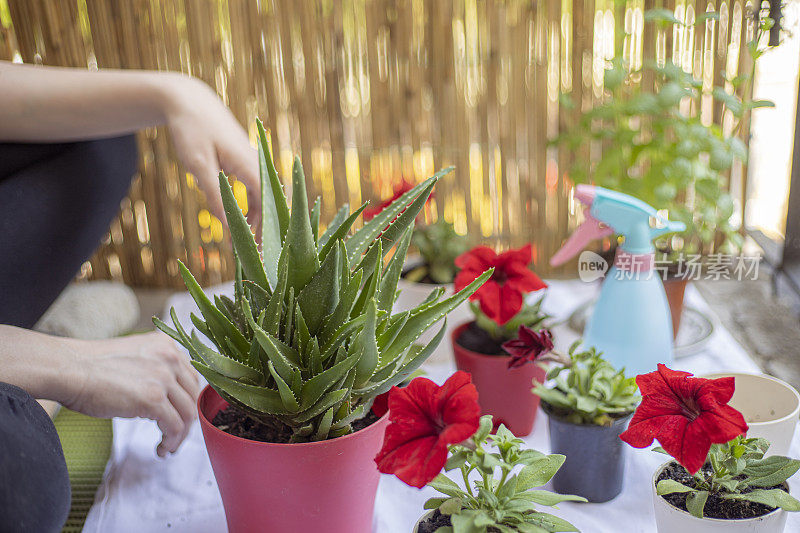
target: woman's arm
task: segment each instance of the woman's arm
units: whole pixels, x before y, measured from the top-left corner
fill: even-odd
[[[89,341],[51,336],[11,326],[0,325],[0,381],[21,387],[34,397],[54,400],[73,410],[97,417],[145,417],[156,421],[164,436],[156,449],[159,456],[176,451],[191,426],[196,410],[194,403],[199,392],[195,372],[189,365],[186,358],[169,338],[159,332],[95,341]]]
[[[221,170],[234,175],[247,186],[250,223],[256,225],[260,211],[257,152],[250,144],[246,133],[215,93],[203,82],[180,73],[125,70],[92,70],[24,65],[0,61],[0,142],[62,142],[121,135],[152,126],[167,125],[175,151],[187,170],[194,175],[201,189],[205,192],[211,211],[224,222],[225,218],[218,190],[217,174]]]

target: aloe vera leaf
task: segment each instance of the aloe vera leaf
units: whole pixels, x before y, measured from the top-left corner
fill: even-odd
[[[393,305],[396,297],[397,287],[402,271],[408,248],[410,244],[413,231],[413,226],[409,226],[404,233],[397,246],[393,256],[386,268],[382,278],[378,293],[378,308],[387,311],[391,311]]]
[[[315,244],[317,243],[319,235],[318,236],[320,218],[321,200],[319,196],[317,196],[311,210],[310,215],[310,223]]]
[[[323,370],[320,348],[316,337],[312,337],[308,347],[308,368],[312,374],[317,374],[322,372]]]
[[[345,416],[339,419],[335,419],[332,428],[334,430],[348,427],[351,423],[364,417],[370,410],[372,401],[366,403],[362,403]]]
[[[326,411],[318,425],[317,430],[314,435],[313,440],[320,441],[326,439],[330,430],[333,419],[334,411],[334,407],[332,407]]]
[[[245,351],[249,348],[249,344],[247,340],[242,334],[211,302],[187,268],[181,261],[178,261],[180,272],[188,291],[197,304],[200,311],[206,320],[209,328],[217,341],[221,342],[225,337],[229,337],[234,343],[240,351]]]
[[[335,251],[327,256],[318,270],[297,297],[297,304],[302,313],[311,334],[315,335],[319,330],[324,318],[334,311],[339,300],[339,286],[341,278],[339,270],[341,247],[336,245]]]
[[[349,204],[345,202],[339,209],[334,217],[328,225],[318,241],[318,246],[321,250],[336,231],[349,216]]]
[[[468,298],[472,294],[492,275],[493,268],[485,272],[459,292],[418,312],[413,310],[408,320],[392,344],[386,347],[381,356],[391,361],[406,350],[421,334]]]
[[[293,188],[292,199],[293,203],[285,243],[288,248],[288,286],[295,288],[297,294],[310,280],[319,267],[319,261],[309,216],[305,178],[300,160],[297,156],[294,161],[292,176]]]
[[[237,203],[230,184],[224,173],[220,171],[219,180],[221,197],[234,248],[241,263],[244,275],[262,287],[269,287],[267,276],[258,251],[254,236],[248,223]]]
[[[333,313],[324,320],[322,331],[318,336],[323,343],[327,343],[337,330],[349,317],[356,300],[363,276],[363,272],[359,271],[354,274],[346,288],[340,295],[339,303]]]
[[[264,351],[269,361],[273,363],[279,374],[285,379],[291,380],[295,368],[299,370],[299,366],[294,362],[279,348],[275,338],[255,324],[254,337]]]
[[[376,337],[377,317],[377,303],[373,300],[367,304],[365,323],[359,334],[360,353],[360,357],[356,366],[355,383],[360,385],[366,382],[373,374],[378,364],[378,358],[379,354]]]
[[[319,258],[322,262],[334,244],[339,240],[344,240],[353,224],[358,217],[367,206],[366,202],[344,220],[329,237],[324,244],[321,244],[321,248],[319,254]]]
[[[392,221],[381,235],[380,238],[383,243],[384,250],[389,251],[408,228],[413,228],[417,216],[421,212],[429,198],[438,178],[425,187],[408,208],[401,212],[397,218]]]
[[[261,202],[262,210],[262,248],[265,258],[278,257],[289,223],[290,216],[288,204],[284,193],[282,184],[279,179],[273,162],[263,123],[257,119],[256,123],[259,137],[260,161]],[[268,247],[264,247],[265,237],[266,235],[271,241]],[[266,180],[269,180],[271,195],[267,194]]]
[[[383,350],[384,348],[392,343],[407,321],[411,313],[410,311],[405,311],[393,316],[388,320],[389,326],[378,338],[378,344],[379,350]]]
[[[294,394],[289,386],[275,369],[273,364],[270,360],[268,363],[268,369],[275,381],[284,406],[286,410],[292,413],[296,413],[300,411],[300,406]]]
[[[363,325],[365,318],[364,314],[351,320],[344,324],[338,329],[332,335],[321,348],[322,352],[322,358],[323,362],[333,355],[345,340],[357,329]]]
[[[451,167],[439,171],[431,177],[411,189],[384,209],[372,219],[367,222],[346,241],[348,256],[351,262],[361,255],[383,232],[392,220],[412,203],[413,199],[420,195],[431,183],[435,183],[439,178],[452,170]]]
[[[247,380],[254,384],[262,384],[264,379],[263,375],[255,368],[219,353],[213,350],[200,341],[196,334],[192,333],[191,339],[193,347],[200,354],[203,362],[214,370],[229,378],[237,380]]]
[[[328,409],[344,400],[348,396],[350,391],[345,389],[340,389],[329,392],[313,405],[307,409],[293,416],[291,420],[295,423],[301,424],[323,413]]]
[[[301,310],[296,305],[295,310],[295,345],[298,351],[302,354],[307,354],[306,349],[311,337],[310,333]],[[304,365],[307,365],[307,361],[304,361]]]
[[[282,253],[279,261],[277,285],[271,296],[265,311],[265,319],[263,329],[275,337],[279,336],[279,329],[281,324],[281,320],[284,301],[288,280],[288,262],[286,253]]]
[[[281,415],[290,414],[285,408],[279,393],[269,388],[241,383],[237,381],[224,376],[207,365],[193,360],[192,364],[217,391],[234,398],[246,406],[259,412],[275,415]]]
[[[303,386],[300,396],[301,406],[306,409],[311,406],[343,376],[358,363],[358,355],[354,355],[316,375],[307,381]]]
[[[382,245],[378,240],[364,257],[365,261],[369,258],[370,262],[363,269],[365,275],[369,276],[361,293],[358,297],[351,313],[351,316],[362,315],[367,301],[371,300],[375,295],[380,282],[382,271],[381,265],[382,261]]]

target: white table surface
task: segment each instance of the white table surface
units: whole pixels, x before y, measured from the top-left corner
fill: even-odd
[[[165,459],[159,459],[154,452],[161,436],[154,422],[141,419],[115,419],[113,423],[114,437],[112,453],[104,478],[84,527],[85,532],[130,532],[209,533],[226,531],[223,507],[205,448],[199,424],[195,422],[186,440],[177,453]],[[568,520],[585,533],[655,533],[650,482],[654,469],[665,460],[665,456],[646,450],[627,448],[625,488],[615,500],[602,504],[562,503],[554,513]],[[759,371],[743,349],[721,325],[697,291],[691,286],[687,290],[686,303],[704,312],[714,320],[714,335],[700,353],[677,360],[673,367],[700,374],[715,371]],[[377,533],[409,533],[421,513],[424,501],[437,493],[431,488],[417,489],[409,487],[393,476],[383,475],[378,489],[373,530]],[[564,319],[578,306],[592,297],[598,287],[577,281],[551,282],[544,305],[545,310],[558,319]],[[532,434],[525,439],[528,446],[546,453],[549,449],[546,415],[540,411]],[[184,293],[171,298],[168,306],[174,306],[183,324],[190,324],[189,313],[195,309],[190,297]],[[577,336],[563,324],[555,328],[554,335],[560,348],[567,347]],[[426,368],[431,378],[441,383],[455,368],[451,365],[435,365]],[[800,513],[790,513],[785,532],[800,531]],[[790,455],[800,458],[800,432],[795,432]],[[795,497],[800,493],[800,473],[790,479]],[[217,288],[214,292],[223,292],[228,289]]]

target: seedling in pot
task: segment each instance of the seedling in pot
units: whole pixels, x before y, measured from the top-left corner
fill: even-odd
[[[537,506],[554,506],[563,501],[586,501],[578,496],[556,494],[545,490],[532,490],[547,483],[565,461],[564,455],[546,455],[537,451],[522,448],[523,442],[501,425],[495,435],[490,435],[493,425],[491,416],[479,417],[478,395],[469,374],[458,371],[440,387],[426,378],[416,378],[404,389],[392,388],[389,397],[389,423],[384,438],[384,445],[376,459],[380,471],[393,474],[409,485],[420,488],[427,484],[444,495],[427,500],[424,508],[437,511],[428,520],[422,520],[418,527],[420,532],[461,533],[536,531],[578,531],[572,524],[560,518],[538,510]],[[446,472],[457,471],[461,485],[441,472],[442,468]],[[432,420],[442,421],[433,425]]]

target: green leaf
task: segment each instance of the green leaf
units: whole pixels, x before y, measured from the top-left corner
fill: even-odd
[[[256,123],[259,137],[260,159],[263,155],[263,165],[260,169],[262,217],[262,247],[265,257],[265,265],[268,272],[272,267],[273,257],[276,266],[281,244],[284,240],[289,225],[290,215],[282,184],[279,179],[273,162],[263,123],[257,118]],[[277,229],[279,241],[273,241],[265,248],[265,234],[272,240]],[[268,179],[272,195],[267,197],[266,179]]]
[[[230,184],[224,173],[220,172],[218,176],[222,201],[235,252],[241,262],[244,275],[262,287],[266,288],[270,287],[252,231],[237,203]]]
[[[217,341],[223,342],[223,339],[230,338],[238,350],[246,353],[249,348],[249,342],[235,326],[212,304],[186,266],[179,260],[179,269],[185,285],[207,322],[209,328]]]
[[[452,171],[452,166],[438,172],[428,179],[409,190],[365,224],[346,241],[349,260],[352,262],[364,252],[381,234],[389,224],[393,220],[417,197],[427,188],[429,184],[437,182],[440,177]]]
[[[279,415],[288,414],[279,393],[272,389],[242,383],[224,376],[200,362],[192,361],[192,364],[209,383],[219,392],[223,392],[250,408],[256,411],[273,415]]]
[[[339,389],[327,393],[318,401],[306,410],[292,417],[293,423],[301,424],[320,415],[332,407],[335,406],[347,398],[350,391],[346,389]]]
[[[759,460],[750,462],[742,473],[748,486],[757,487],[773,487],[782,483],[797,472],[800,468],[800,460],[792,459],[781,456],[770,456]]]
[[[356,366],[355,384],[359,386],[367,382],[374,372],[378,364],[379,355],[376,336],[377,318],[377,309],[376,302],[373,300],[367,304],[365,323],[358,337],[359,346],[361,351],[359,360]]]
[[[657,493],[658,495],[662,495],[676,493],[680,493],[691,492],[696,490],[671,479],[665,479],[660,481],[659,481],[656,487]]]
[[[332,407],[326,411],[321,420],[318,426],[318,428],[314,436],[313,440],[320,441],[326,439],[331,428],[334,412],[334,407]]]
[[[320,211],[321,207],[320,202],[321,200],[319,196],[315,200],[315,202],[312,208],[310,216],[310,221],[313,237],[316,244],[318,239],[318,235],[320,216]]]
[[[787,511],[793,512],[800,511],[800,502],[788,493],[779,488],[775,489],[758,489],[747,493],[739,494],[722,494],[722,498],[745,500],[766,505],[773,508],[779,507]]]
[[[520,493],[515,496],[515,498],[521,498],[527,501],[546,506],[554,506],[562,502],[568,501],[587,502],[586,498],[580,496],[560,494],[544,490],[528,490],[530,491]]]
[[[550,514],[538,512],[534,512],[526,516],[526,520],[531,523],[538,525],[544,528],[549,532],[578,532],[579,530],[572,524],[565,520]]]
[[[250,325],[253,327],[255,339],[261,347],[268,358],[269,362],[273,364],[278,373],[282,376],[284,380],[291,381],[294,371],[299,369],[299,354],[262,329],[254,322]]]
[[[291,413],[295,413],[300,411],[300,406],[294,394],[289,386],[277,372],[272,362],[268,361],[268,368],[270,373],[275,380],[285,409]]]
[[[309,215],[305,178],[299,157],[295,157],[292,174],[292,208],[285,243],[288,248],[288,286],[294,288],[296,294],[308,283],[320,265],[317,253],[315,241],[311,227]]]
[[[429,486],[442,493],[452,497],[461,497],[465,492],[454,482],[446,476],[440,473],[433,480],[428,483]]]
[[[277,284],[271,296],[268,304],[265,310],[265,319],[263,323],[263,329],[274,337],[279,337],[280,331],[281,319],[283,315],[283,311],[284,303],[288,281],[288,260],[285,248],[278,262],[278,273]]]
[[[300,396],[301,404],[303,408],[307,408],[311,406],[341,378],[347,374],[358,362],[358,353],[349,357],[321,373],[316,375],[307,381],[303,386]]]
[[[394,303],[398,284],[403,268],[408,248],[410,244],[413,232],[413,226],[409,226],[401,238],[391,259],[384,272],[378,292],[378,308],[390,312]]]
[[[319,252],[319,258],[322,262],[335,242],[345,239],[354,222],[367,206],[369,204],[365,203],[354,212],[341,223],[337,227],[327,238],[325,242],[320,241],[321,245],[321,248]],[[326,238],[324,234],[322,238]]]
[[[311,334],[316,335],[322,324],[324,318],[333,313],[339,301],[340,267],[340,254],[345,252],[342,241],[336,241],[335,251],[327,256],[317,272],[313,276],[307,284],[300,292],[297,298],[297,304],[301,311]]]
[[[346,288],[340,295],[339,303],[333,313],[324,320],[322,331],[318,336],[323,343],[327,343],[336,336],[337,332],[345,323],[350,316],[361,286],[363,272],[359,271],[354,274]]]
[[[327,243],[335,232],[349,216],[349,204],[345,202],[339,209],[334,217],[328,225],[318,241],[318,247],[321,248]],[[322,260],[321,256],[320,260]]]
[[[258,370],[238,361],[216,352],[201,342],[194,332],[191,334],[192,346],[200,355],[203,362],[210,367],[221,374],[231,379],[248,381],[254,384],[262,384],[263,376]]]
[[[546,484],[556,473],[566,459],[564,455],[556,454],[552,454],[537,460],[522,469],[517,476],[517,481],[516,488],[517,492],[522,492]]]
[[[692,491],[687,495],[686,502],[686,507],[690,514],[698,518],[703,518],[703,513],[705,505],[709,495],[709,491]]]

